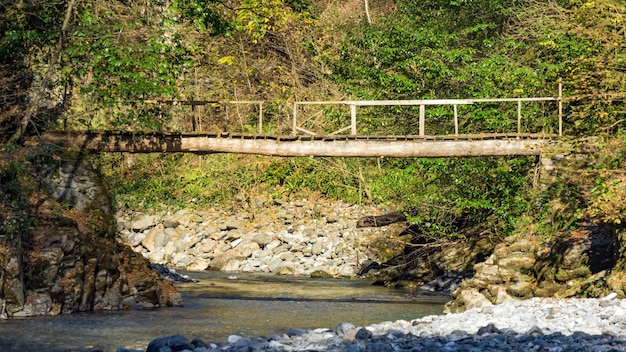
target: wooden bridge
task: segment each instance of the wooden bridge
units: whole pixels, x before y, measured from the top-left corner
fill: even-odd
[[[153,133],[140,135],[127,133],[83,133],[47,132],[40,136],[43,143],[56,143],[67,147],[102,152],[153,153],[158,152],[217,153],[236,153],[281,156],[370,157],[450,157],[528,155],[538,155],[562,134],[562,89],[560,85],[558,97],[486,99],[405,100],[294,102],[291,135],[263,135],[263,101],[227,102],[189,101],[156,101],[152,103],[175,105],[191,105],[194,110],[196,105],[221,104],[258,104],[258,134],[207,133],[203,132],[183,133]],[[360,135],[358,129],[357,109],[363,106],[419,106],[418,129],[416,135],[390,136]],[[517,102],[517,131],[509,133],[462,134],[459,130],[458,106],[485,103],[506,103]],[[350,106],[350,124],[334,132],[319,134],[303,127],[298,111],[304,106],[329,104]],[[526,102],[547,102],[556,102],[558,113],[558,134],[550,134],[522,132],[522,104]],[[454,134],[430,135],[425,134],[426,118],[426,108],[433,106],[452,106]]]

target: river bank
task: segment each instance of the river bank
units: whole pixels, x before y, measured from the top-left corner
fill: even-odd
[[[390,208],[350,204],[320,199],[308,199],[286,200],[259,198],[253,202],[254,208],[249,207],[194,210],[180,210],[173,213],[154,213],[150,214],[128,211],[117,213],[118,228],[122,242],[131,246],[134,251],[142,254],[153,263],[163,264],[179,269],[195,271],[212,270],[231,272],[260,273],[321,277],[355,277],[360,270],[371,263],[384,261],[400,253],[410,237],[400,235],[407,223],[383,227],[358,228],[356,224],[358,219],[364,216],[389,212]]]
[[[340,324],[334,328],[307,329],[293,328],[283,334],[261,337],[229,336],[226,341],[212,342],[198,337],[189,342],[182,334],[153,340],[146,348],[147,352],[185,349],[196,352],[217,351],[371,351],[552,351],[626,351],[626,300],[616,299],[614,294],[601,299],[568,299],[534,298],[527,300],[511,300],[496,306],[470,309],[462,313],[427,316],[419,319],[407,321],[384,322],[359,328],[348,322]],[[130,351],[121,349],[117,351]]]

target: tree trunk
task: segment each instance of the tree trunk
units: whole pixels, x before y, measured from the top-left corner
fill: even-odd
[[[357,222],[357,228],[368,227],[380,227],[388,225],[395,223],[402,222],[406,221],[406,216],[401,212],[394,212],[386,214],[377,216],[367,216],[360,218]]]

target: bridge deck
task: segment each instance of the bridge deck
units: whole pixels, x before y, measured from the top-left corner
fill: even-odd
[[[156,133],[137,134],[123,133],[107,133],[101,134],[89,133],[46,132],[40,136],[41,142],[59,144],[69,148],[105,152],[151,153],[158,152],[217,153],[237,153],[282,156],[374,157],[457,157],[480,156],[529,155],[540,155],[543,148],[556,138],[556,135],[538,134],[520,134],[516,133],[419,136],[410,135],[404,136],[318,135],[274,135],[187,133],[170,134]]]

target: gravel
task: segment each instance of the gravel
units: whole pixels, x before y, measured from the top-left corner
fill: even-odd
[[[569,299],[535,298],[523,301],[511,300],[495,306],[469,310],[455,314],[433,315],[410,321],[384,322],[364,327],[357,327],[348,322],[339,324],[336,328],[305,329],[293,328],[285,333],[264,337],[248,337],[232,335],[224,342],[206,342],[199,337],[190,342],[182,335],[170,336],[151,341],[146,352],[189,351],[199,352],[216,351],[344,351],[352,352],[363,351],[525,351],[548,351],[552,352],[591,351],[595,352],[626,351],[626,300],[617,299],[614,293],[602,299]],[[118,352],[128,351],[119,348]]]

